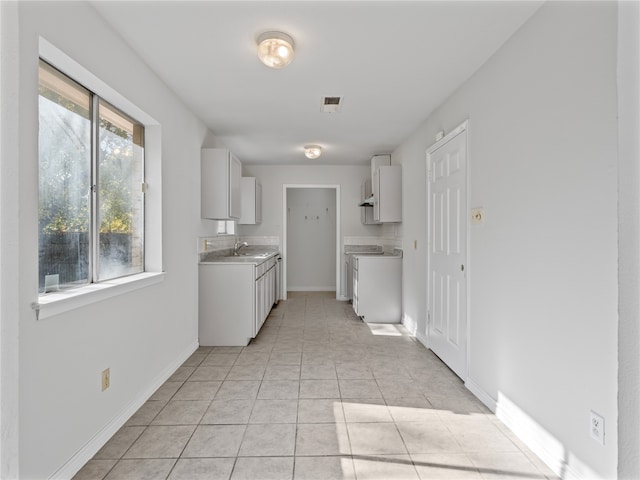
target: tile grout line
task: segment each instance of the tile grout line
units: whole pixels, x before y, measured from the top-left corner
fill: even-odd
[[[271,359],[278,357],[287,361],[289,360],[287,353],[299,353],[299,367],[296,377],[298,383],[297,390],[297,399],[295,407],[295,429],[293,449],[293,465],[291,474],[294,478],[296,474],[296,463],[300,418],[301,386],[305,351],[309,353],[305,348],[305,344],[313,345],[315,338],[321,337],[322,341],[318,342],[318,347],[310,350],[316,355],[307,363],[311,365],[321,363],[322,352],[331,360],[332,370],[335,375],[335,381],[337,385],[338,399],[333,401],[340,401],[340,410],[345,420],[341,424],[345,426],[347,440],[350,448],[350,456],[338,455],[340,457],[350,459],[355,477],[359,477],[355,470],[354,457],[352,447],[352,436],[348,428],[349,422],[347,422],[343,392],[348,383],[348,378],[342,387],[338,373],[338,364],[357,363],[355,357],[349,356],[348,347],[356,347],[367,357],[363,364],[370,366],[373,361],[378,365],[383,365],[399,353],[404,343],[392,341],[384,342],[366,335],[365,331],[354,324],[349,323],[349,329],[338,324],[351,320],[343,308],[340,312],[335,307],[330,314],[328,307],[328,301],[316,301],[308,296],[303,296],[304,309],[300,311],[299,306],[294,304],[296,313],[283,310],[281,315],[275,318],[274,329],[267,331],[268,335],[262,337],[265,341],[257,343],[256,353],[265,353],[267,363],[258,383],[258,389],[254,397],[245,426],[231,470],[231,476],[237,472],[236,468],[238,464],[240,449],[246,437],[251,418],[255,410],[259,394],[266,378],[266,370],[269,365],[279,366],[271,363]],[[436,406],[427,394],[435,392],[430,388],[426,389],[425,384],[431,383],[428,377],[417,378],[407,366],[409,382],[419,384],[420,395],[416,398],[422,398],[428,409],[433,410],[442,423],[447,433],[452,436],[461,453],[468,461],[476,473],[481,474],[478,466],[471,458],[452,428],[456,426],[443,417],[443,401],[462,394],[457,390],[457,383],[451,378],[451,388],[446,383],[436,388],[447,387],[441,393],[443,398],[438,397]],[[205,353],[186,380],[182,380],[179,387],[162,403],[160,408],[143,427],[141,431],[122,454],[104,475],[108,476],[136,443],[158,417],[168,406],[173,401],[177,401],[176,396],[187,384],[197,382],[197,380],[190,380],[197,368],[204,366],[203,364],[210,355],[217,353],[214,348]],[[242,352],[251,353],[251,351],[243,348],[236,356],[234,361],[215,391],[208,405],[182,449],[178,457],[174,461],[167,475],[170,476],[174,471],[186,448],[196,431],[202,424],[204,417],[211,407],[224,383],[231,380],[229,376],[233,367],[236,366]],[[381,396],[381,403],[388,411],[396,433],[400,438],[416,474],[420,477],[413,455],[409,451],[406,440],[399,428],[399,422],[389,411],[390,399],[382,392],[381,383],[386,377],[374,374],[371,370],[371,376]],[[523,455],[526,460],[533,465],[535,471],[544,479],[544,473],[529,457],[524,450],[487,417],[488,422],[502,435],[508,438],[515,448],[514,454]],[[403,362],[416,363],[430,357],[420,356],[409,351]],[[313,455],[309,455],[313,457],[332,457],[337,455]],[[342,341],[344,333],[348,334],[349,340]],[[427,369],[432,366],[429,361],[425,363]],[[484,419],[488,415],[485,411],[481,410]],[[324,377],[323,372],[313,376]],[[488,466],[483,468],[491,470],[493,467]],[[372,423],[389,423],[385,422],[375,421]],[[290,327],[297,324],[296,328],[291,329]],[[324,325],[321,329],[316,325]],[[331,332],[339,332],[332,336]],[[455,414],[455,410],[448,410]],[[267,458],[276,458],[272,455]],[[306,311],[312,309],[313,313]],[[473,405],[467,407],[474,409]],[[470,409],[469,413],[475,412]],[[289,365],[285,362],[283,366]],[[194,401],[198,399],[187,399]],[[282,380],[277,378],[272,380]],[[463,400],[467,399],[463,395]],[[336,319],[340,319],[339,323]]]

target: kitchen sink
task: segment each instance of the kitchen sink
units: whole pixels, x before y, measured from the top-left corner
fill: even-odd
[[[200,261],[204,263],[231,262],[257,262],[261,263],[261,261],[273,255],[276,252],[261,252],[257,253],[247,252],[240,252],[236,255],[208,255]]]

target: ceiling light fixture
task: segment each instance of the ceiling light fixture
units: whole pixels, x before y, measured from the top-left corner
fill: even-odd
[[[304,148],[305,156],[310,159],[316,159],[321,156],[322,151],[322,147],[318,145],[306,145]]]
[[[293,60],[294,54],[294,46],[293,39],[288,35],[282,32],[270,31],[262,34],[257,38],[258,48],[258,56],[262,62],[269,67],[279,69],[285,67]]]

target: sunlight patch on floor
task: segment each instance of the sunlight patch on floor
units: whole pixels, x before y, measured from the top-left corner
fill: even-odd
[[[401,324],[393,324],[371,323],[366,323],[373,335],[388,336],[411,336],[408,330]]]

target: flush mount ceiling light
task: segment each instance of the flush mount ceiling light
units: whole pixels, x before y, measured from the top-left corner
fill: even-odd
[[[322,147],[318,145],[306,145],[304,148],[305,156],[310,159],[316,159],[321,155],[322,151]]]
[[[279,69],[285,67],[293,60],[294,54],[294,46],[293,39],[287,34],[280,32],[270,31],[262,34],[257,38],[258,48],[258,56],[263,63],[269,67]]]

